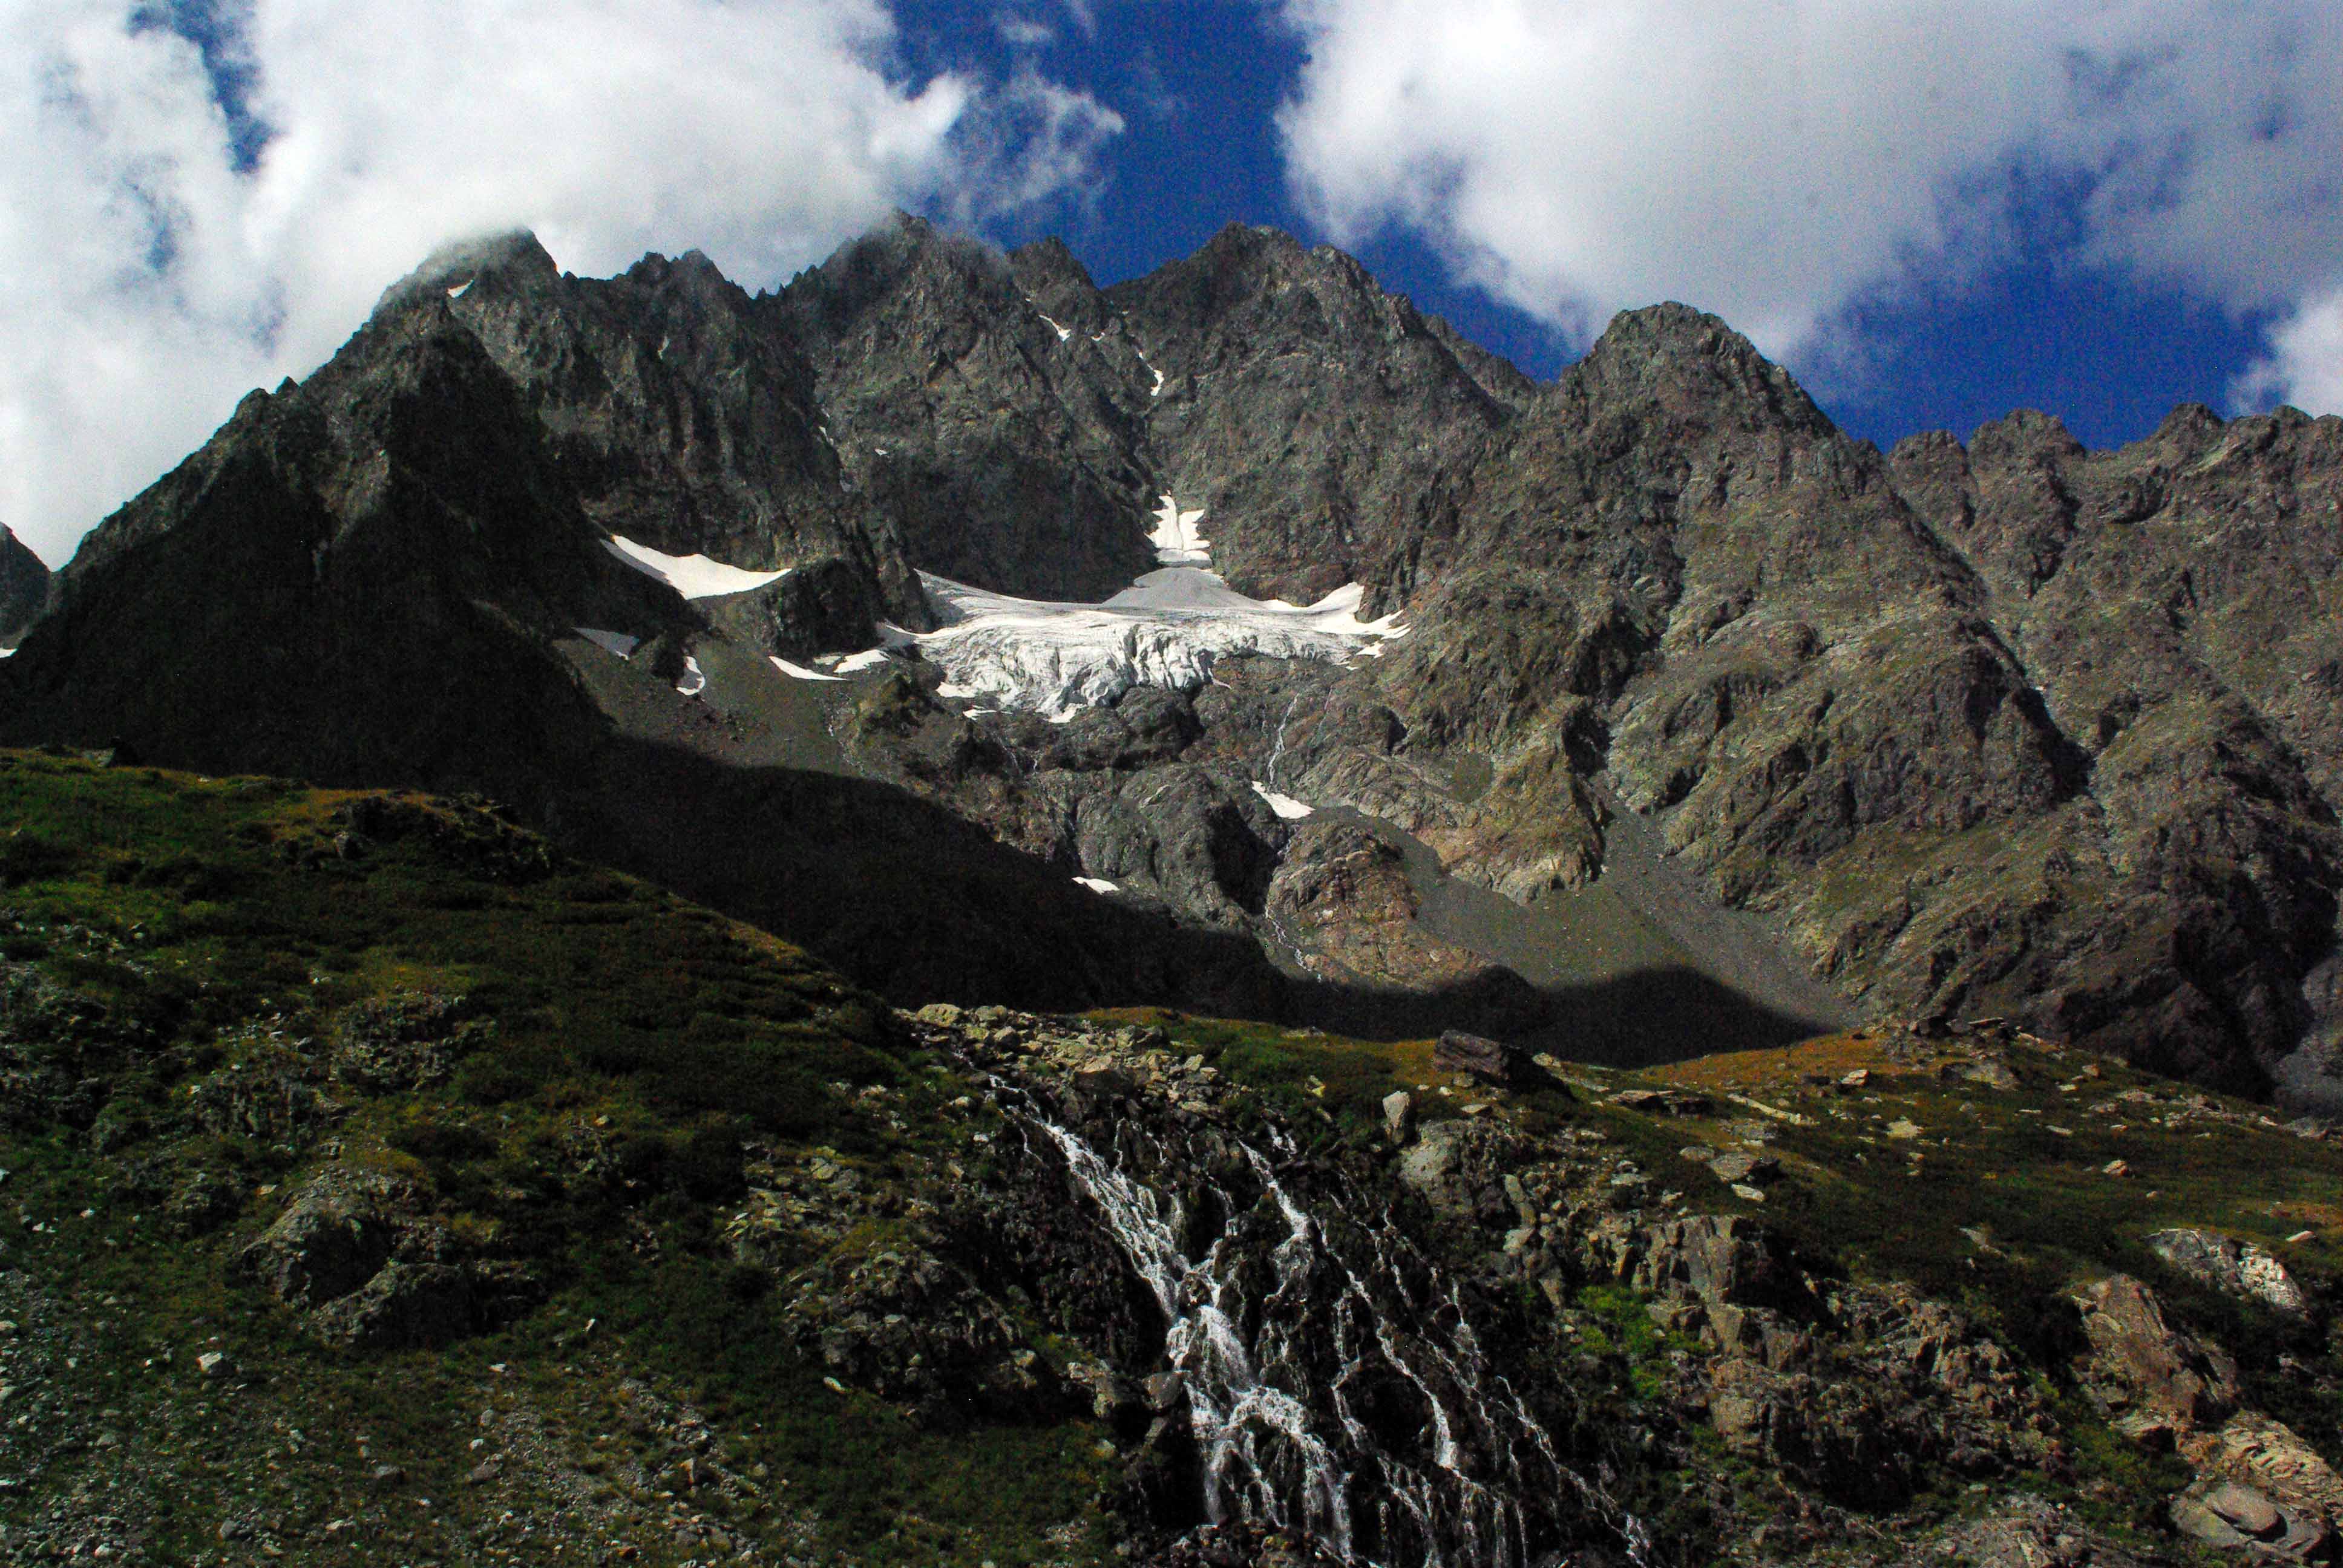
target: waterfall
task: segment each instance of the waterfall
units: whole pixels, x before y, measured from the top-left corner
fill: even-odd
[[[1636,1564],[1649,1561],[1641,1525],[1563,1462],[1551,1435],[1485,1356],[1456,1287],[1434,1262],[1340,1177],[1322,1178],[1317,1211],[1282,1181],[1271,1153],[1292,1156],[1292,1143],[1272,1131],[1268,1152],[1220,1129],[1175,1124],[1159,1134],[1135,1118],[1118,1122],[1111,1143],[1126,1146],[1119,1162],[1023,1091],[994,1079],[1005,1105],[1053,1148],[1165,1316],[1164,1367],[1182,1375],[1201,1467],[1205,1517],[1302,1533],[1341,1562],[1387,1568],[1523,1568],[1560,1539],[1556,1503],[1572,1498],[1604,1523]],[[1177,1197],[1132,1173],[1142,1158],[1207,1178],[1208,1205],[1227,1216],[1200,1258],[1182,1248],[1194,1217]]]

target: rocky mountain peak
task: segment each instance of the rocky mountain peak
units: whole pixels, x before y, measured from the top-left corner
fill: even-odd
[[[1787,426],[1816,437],[1832,434],[1835,428],[1786,369],[1768,360],[1747,337],[1716,317],[1675,301],[1618,313],[1580,363],[1566,373],[1564,383],[1589,401],[1617,406],[1654,404],[1674,414],[1763,426]]]
[[[1980,467],[2052,463],[2080,459],[2087,451],[2057,417],[2034,409],[2021,409],[1980,427],[1973,435],[1967,448],[1972,464]]]
[[[553,285],[561,276],[559,269],[531,231],[517,230],[455,242],[440,246],[412,272],[386,289],[375,310],[377,316],[428,297],[435,291],[454,296],[486,279],[515,291]]]

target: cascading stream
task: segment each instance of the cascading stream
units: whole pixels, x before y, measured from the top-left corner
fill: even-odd
[[[1641,1525],[1561,1462],[1550,1434],[1485,1358],[1455,1288],[1431,1259],[1387,1225],[1328,1226],[1282,1181],[1269,1155],[1219,1129],[1152,1134],[1135,1121],[1116,1128],[1126,1159],[1111,1159],[1022,1090],[994,1079],[1002,1101],[1052,1146],[1166,1317],[1165,1364],[1182,1377],[1201,1464],[1205,1517],[1302,1532],[1341,1561],[1387,1568],[1519,1568],[1554,1526],[1551,1510],[1524,1503],[1568,1494],[1611,1526],[1634,1563],[1646,1563]],[[1228,1216],[1200,1260],[1182,1246],[1193,1217],[1178,1198],[1132,1175],[1132,1159],[1156,1159],[1212,1178],[1205,1201]],[[1329,1202],[1332,1213],[1365,1216],[1376,1211],[1345,1184]],[[1280,1133],[1271,1147],[1288,1158],[1296,1151]]]

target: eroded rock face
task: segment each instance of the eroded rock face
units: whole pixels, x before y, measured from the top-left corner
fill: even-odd
[[[0,647],[12,647],[45,606],[52,577],[46,566],[9,530],[0,525]]]
[[[2218,1425],[2237,1409],[2238,1395],[2237,1367],[2227,1353],[2168,1325],[2155,1295],[2136,1279],[2117,1274],[2090,1285],[2078,1299],[2100,1397],[2111,1405],[2167,1424],[2171,1432],[2182,1434]],[[2144,1431],[2134,1434],[2147,1442]]]

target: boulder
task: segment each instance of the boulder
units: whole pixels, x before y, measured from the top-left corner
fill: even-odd
[[[2163,1261],[2183,1273],[2228,1293],[2257,1302],[2282,1312],[2300,1317],[2310,1310],[2308,1296],[2281,1262],[2258,1245],[2200,1229],[2173,1229],[2155,1232],[2147,1238],[2148,1245]]]
[[[347,1294],[369,1281],[391,1257],[396,1236],[387,1213],[399,1195],[395,1184],[383,1178],[362,1178],[330,1170],[308,1183],[266,1231],[235,1256],[232,1271],[255,1282],[280,1301],[294,1306],[318,1306]]]
[[[393,1260],[360,1287],[322,1306],[310,1320],[311,1330],[326,1342],[350,1349],[379,1350],[442,1344],[464,1335],[473,1325],[475,1300],[471,1279],[463,1269],[444,1263],[410,1263]]]
[[[2167,1324],[2154,1293],[2135,1278],[2117,1274],[2094,1283],[2077,1298],[2091,1348],[2090,1368],[2102,1398],[2111,1404],[2127,1405],[2167,1418],[2179,1432],[2219,1425],[2236,1409],[2238,1392],[2236,1364],[2227,1354]]]
[[[1495,1040],[1457,1030],[1448,1030],[1440,1036],[1432,1057],[1435,1069],[1467,1073],[1484,1083],[1509,1088],[1532,1087],[1546,1078],[1524,1050]]]

